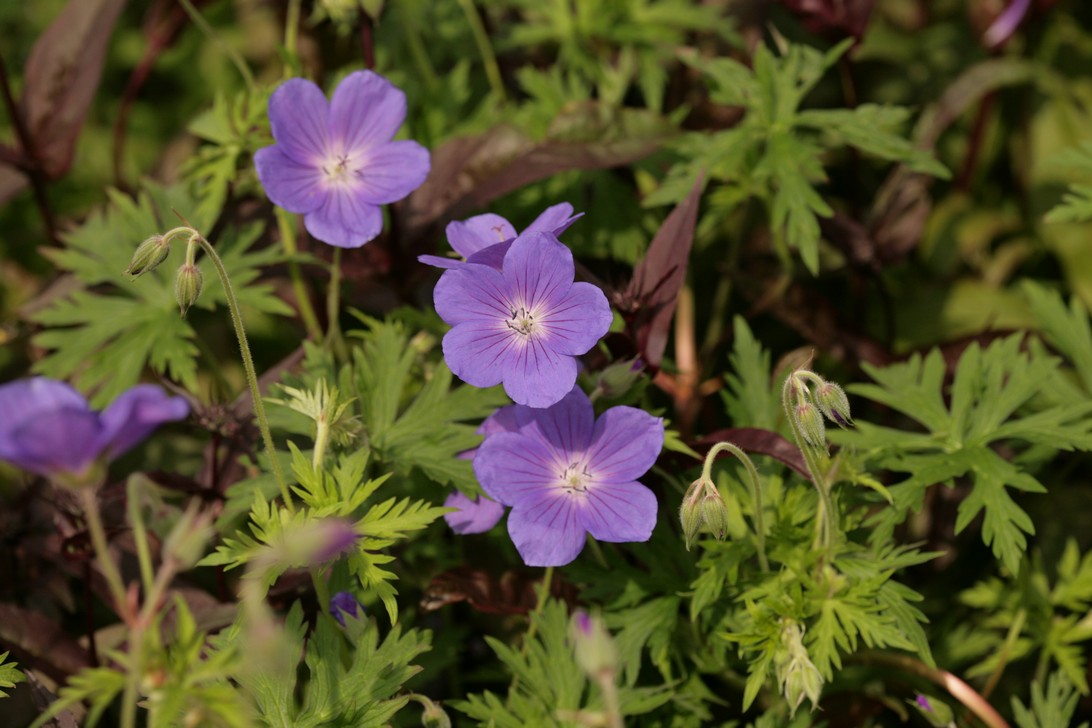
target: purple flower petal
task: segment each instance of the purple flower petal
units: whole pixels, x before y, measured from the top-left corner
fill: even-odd
[[[49,412],[40,412],[11,433],[10,442],[14,451],[6,459],[25,470],[48,477],[64,473],[80,474],[91,465],[100,453],[101,424],[96,413],[83,409],[60,408]]]
[[[420,262],[430,266],[445,269],[451,269],[463,265],[463,260],[432,255],[419,255],[417,259]]]
[[[321,165],[327,156],[330,148],[327,126],[328,104],[323,92],[313,83],[304,79],[295,78],[284,82],[272,94],[269,101],[269,116],[272,133],[283,154],[302,164]]]
[[[504,380],[505,370],[509,365],[509,350],[515,345],[511,332],[491,322],[474,321],[458,324],[443,337],[442,344],[445,359],[452,372],[463,381],[473,386],[485,388],[499,384]]]
[[[513,284],[513,293],[522,305],[531,310],[539,306],[552,306],[562,299],[572,286],[575,270],[571,251],[550,234],[532,233],[519,236],[513,243],[504,259],[503,268],[505,279]]]
[[[482,487],[489,496],[504,505],[514,506],[536,501],[544,490],[550,490],[557,482],[564,465],[555,460],[552,452],[541,439],[524,436],[518,433],[501,433],[487,437],[479,448],[473,462],[475,474]]]
[[[490,213],[470,217],[463,221],[453,221],[448,224],[445,231],[448,242],[454,250],[465,258],[469,258],[475,253],[485,248],[516,237],[516,230],[504,217]]]
[[[573,284],[568,293],[550,308],[547,324],[551,347],[562,354],[579,355],[586,353],[608,332],[614,318],[604,292],[590,283],[578,282]]]
[[[476,431],[477,433],[487,437],[504,432],[518,432],[521,428],[518,413],[521,408],[515,405],[510,405],[498,409],[484,420]]]
[[[488,323],[495,324],[497,329],[505,329],[502,322],[511,315],[511,304],[506,294],[506,284],[502,274],[494,269],[472,264],[463,264],[456,268],[445,272],[437,283],[433,295],[435,308],[439,316],[447,323],[454,326],[464,322]]]
[[[271,201],[290,212],[302,214],[312,212],[323,205],[329,194],[326,187],[325,176],[319,166],[312,164],[302,164],[285,155],[280,146],[272,146],[259,149],[254,156],[255,167],[260,181]]]
[[[378,236],[382,229],[383,220],[382,211],[378,206],[366,203],[353,190],[343,187],[334,187],[321,207],[305,215],[305,227],[312,236],[319,240],[338,247],[347,248],[360,247]]]
[[[1020,25],[1030,6],[1030,0],[1013,0],[1006,10],[1002,12],[986,31],[983,38],[986,45],[991,48],[999,46],[1011,37]]]
[[[79,411],[89,411],[88,403],[82,395],[66,383],[41,377],[15,381],[0,386],[0,437],[0,459],[11,460],[18,455],[18,451],[11,439],[13,432],[42,413],[63,409]]]
[[[386,79],[371,71],[357,71],[346,76],[337,87],[330,102],[329,133],[334,146],[342,152],[375,147],[390,142],[406,117],[406,95]]]
[[[575,459],[582,456],[592,438],[595,423],[594,410],[588,397],[578,388],[573,388],[570,392],[554,405],[544,409],[520,408],[525,415],[526,424],[522,424],[520,432],[540,440],[547,448],[555,461],[563,467],[571,463]]]
[[[655,495],[646,487],[638,482],[620,483],[605,483],[593,481],[588,487],[583,506],[580,510],[580,524],[597,540],[608,542],[643,542],[649,539],[655,525],[658,504]]]
[[[510,354],[503,370],[503,383],[505,391],[515,402],[534,408],[549,407],[566,395],[575,385],[578,372],[577,361],[571,356],[559,354],[546,343],[532,340],[526,343],[517,342],[512,348],[514,355]]]
[[[535,232],[544,232],[559,236],[578,219],[583,216],[583,213],[573,214],[573,206],[566,202],[549,207],[544,211],[529,225],[524,229],[523,234]]]
[[[512,540],[527,566],[562,566],[574,560],[585,546],[585,530],[580,523],[578,512],[572,498],[559,491],[547,495],[534,502],[513,507],[508,519],[508,529]]]
[[[634,407],[620,406],[608,410],[597,420],[588,451],[588,459],[597,480],[620,483],[634,480],[648,471],[656,461],[664,443],[664,421]]]
[[[361,163],[361,169],[356,190],[362,201],[375,205],[388,204],[403,199],[424,182],[430,171],[430,153],[415,141],[399,141],[381,145],[367,151],[365,159]]]
[[[115,458],[145,439],[163,423],[184,419],[189,414],[189,404],[181,397],[170,397],[158,386],[145,384],[136,386],[121,394],[101,415],[102,431],[99,445],[109,458]]]
[[[503,262],[506,255],[512,244],[512,241],[506,241],[482,249],[470,256],[466,262],[475,264],[484,265],[499,271],[503,269]]]
[[[472,500],[458,490],[449,495],[445,501],[444,506],[458,509],[457,511],[445,514],[444,519],[456,534],[477,534],[487,532],[495,526],[504,514],[504,506],[494,500],[481,496]]]
[[[343,626],[345,626],[345,614],[355,619],[363,610],[355,596],[351,592],[342,591],[334,594],[330,599],[329,610],[330,614]]]

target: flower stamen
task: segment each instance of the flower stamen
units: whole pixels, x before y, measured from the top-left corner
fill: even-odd
[[[516,309],[511,309],[511,319],[505,321],[506,326],[517,333],[529,337],[535,326],[535,319],[533,314],[524,307]]]

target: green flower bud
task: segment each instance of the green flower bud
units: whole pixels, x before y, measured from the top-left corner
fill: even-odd
[[[417,698],[424,706],[424,710],[422,714],[422,725],[426,728],[451,728],[452,724],[451,719],[441,707],[436,703],[423,696]]]
[[[618,656],[613,640],[600,617],[589,615],[585,610],[577,610],[573,615],[570,627],[570,635],[574,649],[576,662],[591,678],[612,677],[617,669]]]
[[[201,513],[196,499],[186,510],[167,536],[163,544],[162,552],[177,562],[179,570],[186,570],[192,567],[204,554],[208,542],[214,534],[211,512]]]
[[[816,388],[814,397],[817,405],[824,415],[833,422],[844,428],[852,426],[852,421],[848,399],[840,385],[825,381]]]
[[[702,500],[701,510],[703,523],[711,534],[718,540],[722,540],[727,536],[729,525],[729,514],[728,509],[718,489],[710,483],[706,489],[706,493]]]
[[[688,551],[691,545],[700,531],[703,523],[703,501],[705,488],[703,480],[699,479],[693,482],[684,496],[680,511],[680,519],[683,531],[685,545]]]
[[[613,399],[624,395],[643,377],[643,366],[640,359],[617,362],[608,366],[600,373],[597,383],[598,388],[606,398]]]
[[[793,416],[799,429],[805,441],[811,446],[825,449],[827,445],[825,437],[825,426],[821,415],[816,406],[809,401],[805,400],[795,405],[793,409]]]
[[[196,265],[188,263],[181,266],[178,270],[175,283],[176,299],[181,309],[181,314],[184,318],[188,310],[198,300],[203,284],[203,277],[201,271]]]
[[[130,263],[125,272],[136,278],[146,272],[153,270],[167,258],[170,247],[170,240],[162,235],[156,234],[146,239],[139,245],[132,258]]]

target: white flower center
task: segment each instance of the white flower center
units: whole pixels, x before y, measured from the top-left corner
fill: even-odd
[[[573,462],[563,469],[559,476],[562,488],[567,492],[571,494],[587,492],[588,486],[593,479],[585,464],[577,462]]]
[[[504,321],[507,327],[521,336],[529,338],[536,327],[536,322],[534,313],[523,306],[511,309],[511,318]]]
[[[360,176],[360,172],[359,168],[347,154],[338,154],[327,159],[322,166],[322,170],[328,182],[334,185],[345,185],[351,183],[355,178]]]

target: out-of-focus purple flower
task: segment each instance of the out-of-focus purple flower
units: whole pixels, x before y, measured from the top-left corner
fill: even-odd
[[[573,255],[553,234],[531,232],[516,237],[498,269],[470,262],[444,272],[433,293],[437,313],[454,328],[443,337],[443,351],[448,365],[457,376],[473,386],[488,387],[503,383],[506,392],[515,402],[532,407],[547,407],[559,401],[574,386],[578,368],[576,357],[589,351],[608,330],[613,316],[603,291],[588,283],[574,281]]]
[[[1013,0],[1009,5],[988,28],[983,37],[984,44],[990,48],[995,48],[1001,45],[1013,35],[1024,18],[1031,4],[1031,0]]]
[[[451,221],[446,228],[447,240],[453,249],[469,262],[485,264],[500,269],[505,255],[517,233],[509,221],[498,215],[488,213],[469,218],[463,221]],[[573,214],[573,206],[568,203],[561,203],[545,209],[522,233],[546,232],[559,236],[584,213]],[[429,255],[420,255],[418,261],[439,268],[456,268],[465,262],[451,258]]]
[[[587,532],[600,541],[619,542],[647,541],[656,522],[657,502],[653,492],[637,481],[655,462],[664,442],[663,421],[638,409],[624,406],[609,409],[596,421],[591,403],[583,392],[575,388],[558,403],[546,409],[518,407],[519,432],[493,434],[482,443],[473,463],[477,478],[488,495],[512,509],[508,518],[508,530],[525,564],[532,566],[560,566],[573,561],[583,548]]]
[[[315,522],[315,536],[317,545],[312,558],[314,562],[324,562],[338,557],[352,550],[356,546],[359,536],[353,523],[347,519],[339,518],[329,518]]]
[[[330,599],[329,612],[343,627],[346,623],[344,618],[347,613],[351,618],[356,618],[362,613],[363,609],[354,595],[350,592],[342,591],[334,594]]]
[[[928,699],[924,694],[918,693],[916,696],[916,700],[919,706],[923,709],[930,713],[934,712],[931,704]]]
[[[30,472],[47,477],[65,477],[78,481],[97,463],[105,463],[119,456],[142,441],[163,423],[184,419],[190,410],[187,403],[182,397],[170,397],[157,385],[138,385],[121,394],[108,408],[101,412],[93,411],[84,397],[67,383],[40,377],[12,382],[0,387],[0,458]]]
[[[481,496],[471,499],[459,491],[455,491],[447,497],[443,506],[458,509],[457,511],[446,513],[444,519],[456,534],[477,534],[486,532],[493,528],[504,514],[504,506],[494,500]]]
[[[391,141],[406,117],[406,95],[384,78],[368,70],[351,73],[338,86],[329,103],[316,84],[300,78],[285,81],[269,98],[269,116],[275,145],[258,150],[254,156],[258,176],[270,200],[292,213],[303,214],[306,228],[313,237],[332,245],[345,248],[360,247],[379,235],[384,220],[380,206],[400,200],[422,184],[430,170],[429,152],[415,141]]]

